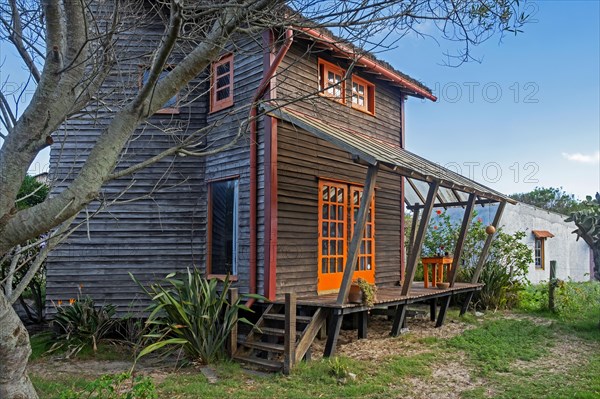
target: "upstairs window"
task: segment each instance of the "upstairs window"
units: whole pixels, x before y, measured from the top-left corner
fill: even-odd
[[[238,178],[233,179],[222,180],[209,183],[208,190],[208,217],[207,240],[207,273],[214,276],[237,275],[238,219]]]
[[[178,95],[175,95],[168,100],[163,106],[163,107],[156,112],[156,114],[179,114],[178,99]],[[139,82],[140,89],[147,84],[150,74],[150,69],[146,66],[142,66],[142,70]],[[172,67],[166,67],[161,73],[158,80],[161,80],[171,71]]]
[[[353,75],[352,78],[352,100],[351,104],[353,108],[366,112],[370,114],[374,115],[375,111],[375,86],[367,81],[363,79]]]
[[[332,63],[319,59],[319,92],[324,95],[342,103],[345,103],[345,80],[344,82],[345,71]]]
[[[229,107],[233,105],[234,92],[233,91],[233,74],[234,70],[233,63],[233,54],[230,54],[223,57],[218,61],[212,64],[211,73],[211,83],[210,98],[211,96],[210,109],[212,113]]]

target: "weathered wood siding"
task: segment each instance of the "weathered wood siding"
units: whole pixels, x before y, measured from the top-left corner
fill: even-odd
[[[349,154],[314,136],[285,122],[279,122],[278,127],[278,248],[277,273],[277,296],[293,291],[302,294],[315,294],[317,290],[318,256],[318,201],[320,193],[318,187],[319,178],[341,180],[362,185],[365,180],[367,168],[353,162]],[[392,285],[398,282],[400,277],[400,220],[402,213],[400,198],[400,175],[382,170],[378,176],[375,195],[376,285]]]
[[[375,115],[371,115],[352,108],[349,100],[345,105],[315,93],[318,93],[318,59],[320,58],[337,65],[345,70],[349,70],[349,64],[346,60],[334,57],[330,51],[316,49],[314,43],[301,40],[297,40],[284,59],[278,71],[278,83],[277,94],[280,101],[290,100],[302,97],[304,101],[292,102],[288,106],[339,125],[358,130],[364,133],[385,141],[398,145],[400,141],[402,125],[400,101],[402,94],[398,88],[357,66],[353,68],[353,73],[375,85]],[[348,100],[350,99],[350,81],[346,81],[346,89]]]
[[[102,202],[107,203],[118,198],[117,202],[96,215],[69,238],[62,246],[51,253],[48,262],[47,302],[49,314],[53,313],[53,303],[87,294],[102,303],[118,304],[119,313],[144,309],[149,301],[129,276],[129,271],[144,284],[155,281],[174,271],[195,267],[205,270],[207,207],[207,181],[230,176],[239,176],[239,285],[242,293],[248,290],[249,212],[248,136],[246,131],[243,137],[232,149],[204,158],[173,156],[165,159],[130,176],[107,183],[101,193]],[[118,163],[117,170],[133,165],[167,149],[181,137],[212,123],[216,125],[205,138],[207,147],[213,148],[230,140],[237,132],[241,120],[247,117],[249,100],[262,76],[262,50],[252,39],[237,40],[231,47],[242,54],[234,58],[234,107],[212,114],[208,113],[207,74],[200,76],[184,90],[194,101],[181,107],[178,115],[154,115],[136,131]],[[119,63],[102,88],[104,104],[97,104],[91,114],[70,122],[54,135],[55,143],[51,148],[50,169],[53,180],[52,195],[64,190],[77,174],[102,131],[110,122],[121,105],[129,100],[139,89],[140,64],[147,64],[164,28],[160,23],[136,27],[134,31],[123,33],[118,49]],[[101,205],[99,200],[88,206],[87,214],[91,215]],[[81,212],[77,221],[84,221],[87,212]],[[180,54],[169,61],[175,65]],[[258,188],[262,190],[262,170]],[[259,233],[259,246],[263,238]]]
[[[317,290],[318,266],[318,186],[319,178],[341,180],[362,185],[365,180],[367,168],[353,162],[349,154],[320,139],[285,122],[278,123],[278,240],[277,279],[277,296],[292,291],[299,293],[315,294]],[[348,70],[348,63],[326,50],[318,50],[312,42],[297,40],[284,59],[278,71],[277,97],[282,102],[303,96],[306,100],[291,103],[287,106],[320,118],[333,124],[354,129],[394,145],[400,145],[402,133],[401,95],[400,89],[358,67],[352,72],[375,85],[375,115],[370,115],[316,94],[318,87],[318,57]],[[403,211],[399,175],[381,170],[378,177],[375,196],[376,210],[375,220],[376,232],[376,265],[375,276],[377,285],[394,285],[400,280],[400,224]],[[350,94],[350,83],[346,93]]]
[[[233,139],[238,133],[238,129],[249,126],[244,122],[248,117],[251,101],[262,78],[263,68],[263,55],[261,43],[253,38],[244,37],[237,40],[230,50],[235,50],[234,57],[234,103],[233,107],[209,114],[206,123],[218,126],[208,138],[208,147],[213,148],[226,143]],[[235,146],[227,150],[206,158],[205,178],[207,182],[232,177],[239,177],[238,196],[238,255],[237,259],[238,271],[238,280],[237,285],[242,293],[248,292],[249,282],[250,233],[250,169],[250,149],[249,130],[245,129],[242,137]],[[257,192],[258,200],[257,225],[261,226],[258,230],[257,244],[258,292],[262,293],[263,280],[262,275],[263,256],[262,251],[264,214],[262,205],[264,174],[262,162],[258,162]],[[259,160],[263,158],[264,146],[260,137],[257,154]],[[262,123],[258,123],[258,130],[261,131]]]

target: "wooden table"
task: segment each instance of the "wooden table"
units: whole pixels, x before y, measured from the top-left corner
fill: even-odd
[[[446,275],[447,277],[452,266],[453,261],[452,257],[441,256],[439,257],[423,257],[421,260],[423,265],[424,277],[424,288],[429,288],[429,276],[428,269],[430,264],[432,267],[432,286],[435,287],[438,281],[440,282],[444,281],[444,269],[446,269]]]

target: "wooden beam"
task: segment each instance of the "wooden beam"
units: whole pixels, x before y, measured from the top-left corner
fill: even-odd
[[[296,341],[296,293],[285,293],[285,318],[284,351],[284,364],[283,370],[284,374],[289,374],[295,363],[295,357],[296,351],[295,347]]]
[[[352,281],[352,278],[359,253],[360,244],[363,238],[368,214],[373,198],[378,170],[380,166],[376,165],[369,166],[361,200],[354,230],[349,248],[342,281],[337,299],[337,305],[342,305],[346,302]]]
[[[451,294],[442,299],[442,303],[441,303],[439,312],[437,320],[435,327],[437,328],[442,327],[444,322],[447,311],[448,310],[452,294]]]
[[[392,330],[390,334],[392,337],[396,337],[400,335],[402,327],[404,323],[406,315],[406,306],[405,304],[401,304],[397,306],[392,327]]]
[[[341,326],[343,317],[342,310],[343,309],[337,308],[333,310],[329,323],[327,339],[325,347],[323,357],[330,357],[334,355]]]
[[[410,257],[410,253],[412,252],[412,248],[414,244],[415,237],[417,228],[417,223],[419,218],[420,210],[418,208],[413,211],[413,216],[411,224],[411,230],[409,240],[407,253],[405,262],[407,262]],[[402,280],[404,280],[406,275],[406,268],[405,266],[404,273],[402,276]]]
[[[468,201],[462,201],[458,202],[436,203],[434,207],[465,207],[468,203]],[[497,200],[489,199],[483,199],[475,201],[475,205],[480,205],[493,204],[498,202]],[[406,207],[410,210],[420,209],[425,206],[421,204],[416,204],[414,205],[410,205]]]
[[[237,350],[238,332],[238,323],[236,315],[233,325],[232,329],[229,335],[228,344],[229,355],[232,357],[234,356]],[[233,304],[237,302],[239,295],[238,288],[229,288],[229,304]]]
[[[458,239],[454,251],[454,257],[452,263],[449,279],[450,287],[453,287],[460,267],[460,260],[462,256],[464,245],[471,223],[471,219],[474,206],[476,199],[476,194],[470,194],[467,203],[464,213],[463,219]]]
[[[310,348],[315,338],[325,324],[327,316],[328,311],[324,308],[318,308],[313,315],[310,324],[306,328],[296,347],[296,355],[295,359],[299,360],[300,359],[305,358],[306,355],[309,354]]]
[[[415,240],[410,251],[410,256],[407,265],[406,275],[402,287],[401,295],[406,296],[411,288],[422,247],[425,238],[427,226],[433,209],[434,200],[437,194],[440,185],[438,181],[433,181],[430,185],[425,205],[419,226],[418,232],[416,233]]]
[[[496,233],[488,235],[485,243],[477,263],[476,268],[472,277],[471,283],[478,283],[481,272],[489,251],[492,241],[496,234]],[[507,202],[501,202],[496,212],[492,225],[497,231],[503,213]]]
[[[359,312],[358,315],[358,339],[366,339],[367,337],[368,323],[368,312],[366,309],[365,311]]]

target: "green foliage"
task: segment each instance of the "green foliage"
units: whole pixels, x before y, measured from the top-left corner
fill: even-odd
[[[347,364],[338,356],[328,359],[329,373],[332,376],[338,379],[346,378],[349,374],[350,370]]]
[[[101,306],[96,306],[92,298],[88,297],[79,300],[71,299],[68,305],[59,304],[53,323],[59,327],[59,331],[54,339],[55,343],[51,349],[51,351],[66,349],[66,357],[68,358],[78,354],[85,346],[91,346],[96,353],[99,341],[103,340],[117,321],[113,317],[116,311],[116,306],[109,304]]]
[[[39,182],[32,176],[27,175],[24,180],[21,186],[17,196],[17,202],[16,206],[18,210],[25,209],[38,204],[44,201],[47,196],[49,191],[49,187],[45,184]]]
[[[356,283],[359,287],[362,293],[362,304],[368,307],[372,307],[374,305],[376,298],[377,287],[373,284],[372,284],[361,278],[356,279]]]
[[[158,398],[154,384],[151,378],[143,376],[137,376],[133,377],[130,373],[125,372],[117,375],[105,375],[90,383],[82,390],[77,390],[70,389],[63,392],[59,397],[61,399],[90,399],[94,398],[101,399],[154,399]]]
[[[168,346],[173,346],[183,349],[191,360],[210,363],[222,357],[225,351],[225,343],[234,325],[238,321],[252,325],[246,318],[238,318],[238,310],[252,311],[247,307],[243,305],[241,296],[234,302],[230,302],[228,298],[228,291],[231,285],[228,276],[222,284],[216,279],[206,279],[198,269],[188,270],[186,274],[182,275],[182,280],[174,274],[167,275],[163,283],[152,284],[148,290],[138,283],[152,299],[151,312],[147,321],[153,332],[145,336],[154,341],[140,352],[139,357]],[[258,299],[265,299],[257,294],[251,296]]]
[[[569,194],[564,191],[562,187],[558,188],[551,187],[547,188],[541,187],[537,187],[530,192],[524,193],[516,193],[509,196],[518,201],[551,211],[566,215],[579,210],[585,206],[575,198],[573,194]]]
[[[586,199],[583,203],[583,208],[572,213],[570,215],[565,221],[570,222],[574,222],[578,229],[572,232],[577,235],[577,240],[581,238],[592,248],[595,266],[594,269],[594,277],[598,280],[600,280],[600,193],[596,193],[594,200],[591,196],[587,196]]]
[[[533,262],[532,251],[522,240],[525,236],[525,232],[517,232],[511,235],[503,232],[502,229],[498,229],[483,267],[479,281],[485,284],[474,303],[478,307],[488,309],[510,308],[517,303],[517,294],[528,282],[526,277],[529,265]],[[446,211],[437,210],[432,218],[427,231],[422,254],[426,256],[440,255],[446,252],[452,253],[460,233],[460,223],[453,222]],[[460,262],[461,266],[458,281],[470,282],[487,236],[482,219],[478,217],[477,212],[473,212],[470,227],[466,237]]]
[[[563,319],[576,319],[589,312],[600,314],[600,283],[596,282],[589,282],[577,283],[570,281],[566,282],[560,281],[555,293],[555,305],[558,315]]]
[[[521,241],[525,236],[525,232],[516,232],[510,236],[499,229],[493,241],[487,258],[481,271],[480,280],[485,285],[478,294],[475,304],[481,308],[494,310],[514,307],[518,302],[518,294],[528,283],[527,277],[528,267],[533,261],[531,249]],[[474,263],[466,263],[461,270],[459,281],[470,281],[475,269]],[[475,259],[475,254],[466,253],[464,259]]]
[[[454,222],[453,224],[450,217],[445,211],[438,210],[437,209],[429,224],[422,250],[422,256],[436,256],[443,255],[445,252],[452,253],[454,249],[454,246],[458,238],[460,226],[457,226]]]
[[[538,358],[546,353],[546,347],[549,341],[550,333],[546,327],[538,325],[528,320],[499,319],[485,322],[482,327],[466,331],[461,335],[455,336],[448,341],[448,345],[452,348],[464,350],[478,363],[481,373],[485,375],[492,371],[506,372],[510,371],[510,364],[516,360],[530,361]]]

